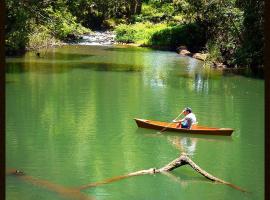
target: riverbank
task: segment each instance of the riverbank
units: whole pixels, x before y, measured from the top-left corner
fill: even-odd
[[[66,39],[65,41],[57,40],[56,40],[52,38],[42,43],[47,43],[45,44],[37,44],[41,46],[32,46],[28,48],[25,49],[28,51],[36,51],[37,56],[40,56],[40,50],[46,48],[50,48],[57,47],[65,45],[72,45],[76,44],[81,45],[121,45],[125,46],[142,47],[154,49],[158,50],[175,51],[180,55],[183,56],[188,56],[202,61],[206,61],[207,57],[208,54],[204,53],[192,53],[188,50],[186,46],[181,46],[176,49],[172,47],[168,46],[154,45],[149,45],[136,43],[132,43],[120,42],[116,40],[116,35],[115,31],[110,31],[106,30],[108,31],[92,31],[91,33],[82,35],[69,35]],[[219,63],[218,68],[225,68],[225,65]]]
[[[204,28],[198,23],[180,24],[158,23],[156,24],[148,22],[139,23],[128,25],[121,25],[115,28],[116,36],[116,40],[122,44],[126,44],[134,46],[146,47],[154,49],[176,51],[179,55],[184,56],[188,56],[200,60],[204,62],[204,66],[209,66],[213,68],[217,68],[221,69],[228,68],[233,68],[234,64],[228,62],[224,62],[224,60],[228,61],[222,57],[218,47],[214,45],[207,41]]]
[[[206,61],[213,64],[214,67],[220,67],[237,68],[242,65],[254,72],[263,70],[263,49],[264,45],[263,24],[263,15],[261,11],[264,7],[263,3],[253,2],[241,5],[234,2],[215,2],[209,3],[203,2],[197,3],[184,0],[183,2],[151,1],[124,1],[114,4],[110,1],[104,4],[99,1],[65,2],[60,1],[43,3],[23,2],[16,4],[12,1],[7,1],[7,22],[5,28],[5,49],[8,55],[23,52],[26,48],[37,49],[47,45],[46,39],[54,38],[64,41],[71,38],[71,42],[73,41],[72,36],[95,30],[103,30],[110,29],[116,31],[116,41],[123,43],[134,43],[153,48],[163,49],[176,50],[181,45],[185,45],[189,51],[193,53],[192,57],[197,58],[199,53],[208,53]],[[38,48],[30,48],[35,45]]]
[[[201,61],[208,62],[208,65],[213,68],[224,69],[228,68],[227,66],[222,63],[217,62],[213,62],[213,63],[209,65],[209,62],[207,60],[207,56],[210,54],[197,52],[195,53],[191,53],[185,46],[181,46],[176,49],[169,46],[150,45],[134,43],[117,42],[114,37],[116,37],[115,32],[111,31],[94,31],[90,33],[92,34],[82,35],[72,35],[69,37],[64,41],[51,39],[51,40],[46,42],[46,45],[44,45],[33,47],[26,48],[26,51],[34,51],[38,57],[42,57],[40,49],[53,48],[58,47],[66,45],[99,45],[103,46],[110,45],[124,46],[141,47],[149,48],[157,50],[172,51],[176,52],[181,56],[187,56]],[[20,53],[25,53],[25,51],[23,52]]]
[[[248,68],[243,67],[239,67],[229,66],[219,61],[208,52],[206,51],[194,51],[199,48],[189,47],[183,45],[178,47],[167,45],[162,45],[152,44],[144,42],[145,43],[131,42],[122,42],[117,39],[117,31],[105,31],[91,31],[90,33],[81,35],[77,34],[69,35],[64,41],[58,40],[52,40],[52,39],[45,41],[46,45],[41,45],[34,48],[27,48],[27,50],[34,51],[38,57],[43,57],[41,49],[48,48],[52,48],[61,46],[66,45],[95,45],[108,46],[112,45],[123,46],[142,47],[149,48],[157,50],[172,51],[177,53],[181,56],[185,56],[194,58],[203,62],[203,67],[209,67],[215,69],[227,71],[237,74],[242,74],[250,76],[251,72],[246,69]],[[263,73],[259,72],[259,77],[263,77]],[[194,49],[192,51],[189,49]]]
[[[194,52],[193,53],[188,50],[187,47],[183,46],[181,46],[177,48],[176,49],[168,46],[167,46],[147,45],[134,43],[125,43],[120,42],[114,44],[120,45],[136,47],[144,47],[159,50],[172,51],[176,52],[181,56],[185,56],[193,58],[204,62],[204,66],[206,65],[216,69],[232,69],[232,67],[230,67],[221,62],[215,61],[210,61],[208,58],[210,53]]]

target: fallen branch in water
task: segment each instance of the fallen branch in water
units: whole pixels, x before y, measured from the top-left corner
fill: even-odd
[[[158,169],[154,168],[146,169],[147,170],[142,170],[130,173],[126,175],[119,176],[103,180],[103,181],[92,183],[78,187],[77,189],[80,190],[86,189],[91,187],[95,187],[106,184],[114,182],[131,177],[136,176],[148,174],[166,173],[184,165],[188,165],[192,167],[195,170],[206,178],[214,182],[221,183],[243,192],[247,191],[235,185],[218,178],[210,174],[204,170],[202,169],[195,163],[184,153],[182,153],[178,158],[172,161],[163,167]]]
[[[206,178],[214,182],[215,182],[227,185],[233,188],[243,192],[247,192],[247,191],[235,185],[218,178],[210,174],[201,168],[188,157],[186,153],[182,153],[180,156],[163,167],[158,169],[154,168],[147,169],[134,172],[125,175],[114,177],[98,182],[92,183],[75,188],[70,188],[55,184],[48,181],[44,180],[37,179],[30,176],[26,176],[23,172],[13,169],[8,170],[6,174],[9,175],[15,175],[21,179],[25,181],[29,182],[35,185],[41,186],[47,189],[55,192],[67,198],[82,200],[90,200],[94,198],[88,197],[80,191],[86,189],[93,187],[95,187],[114,182],[131,177],[149,174],[154,174],[161,173],[170,177],[171,177],[169,172],[179,167],[186,165],[190,166],[196,171]]]

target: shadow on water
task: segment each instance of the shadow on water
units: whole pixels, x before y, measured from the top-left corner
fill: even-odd
[[[22,63],[6,63],[5,71],[6,73],[15,74],[20,74],[26,72],[26,71],[23,66],[25,65]]]
[[[141,47],[133,47],[126,45],[128,46],[114,47],[116,46],[112,47],[111,47],[103,49],[103,50],[107,51],[118,52],[135,52],[139,50],[140,52],[144,52],[153,51],[149,48]]]
[[[55,62],[64,62],[62,63],[69,61],[84,60],[90,58],[97,55],[91,54],[74,53],[70,52],[54,52],[50,51],[48,52],[40,52],[38,57],[37,54],[33,52],[30,52],[25,55],[25,57],[7,57],[6,60],[7,63],[19,63],[23,62],[34,63],[38,62],[39,63],[43,63],[52,62],[52,60]]]
[[[33,61],[35,62],[17,62],[7,63],[6,69],[6,73],[15,74],[30,72],[49,73],[65,73],[70,71],[74,69],[82,69],[98,71],[104,71],[125,72],[140,72],[143,70],[143,66],[139,65],[126,64],[112,63],[101,62],[83,61],[78,61],[72,62],[70,61],[65,63],[59,62],[60,63],[54,62],[56,63],[46,62],[37,62]]]
[[[43,59],[52,59],[69,60],[85,59],[95,56],[94,54],[83,54],[79,53],[63,52],[45,52],[47,53],[42,53],[41,58],[41,59],[45,58]],[[36,57],[35,54],[34,56]]]
[[[242,76],[249,78],[256,79],[263,79],[264,77],[264,72],[262,67],[262,69],[260,68],[256,70],[253,71],[249,68],[227,68],[225,69],[224,70],[224,76],[233,76],[237,75]]]
[[[90,62],[92,63],[87,63],[87,65],[81,65],[75,68],[88,69],[90,68],[96,71],[111,71],[128,72],[138,72],[142,71],[143,67],[138,65],[124,64],[112,63],[108,63]]]
[[[192,71],[179,72],[175,74],[175,76],[183,78],[199,80],[217,79],[220,79],[224,73],[224,72],[220,70],[210,69],[212,70],[202,68],[198,68],[200,69]]]
[[[15,80],[5,80],[5,83],[8,84],[13,84],[19,82]]]

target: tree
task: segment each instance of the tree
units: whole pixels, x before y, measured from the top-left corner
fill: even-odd
[[[252,1],[248,0],[238,0],[237,5],[244,11],[243,32],[243,43],[241,47],[238,51],[238,55],[237,64],[244,65],[250,67],[252,71],[256,73],[260,70],[263,70],[263,61],[264,39],[264,33],[263,29],[264,19],[264,0],[256,0]]]

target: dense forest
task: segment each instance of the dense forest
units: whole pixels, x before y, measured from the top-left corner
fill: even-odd
[[[202,52],[207,53],[207,61],[212,62],[221,62],[232,68],[246,68],[255,73],[263,74],[263,61],[264,39],[263,31],[264,17],[264,1],[260,0],[153,0],[44,0],[37,1],[32,0],[6,0],[5,48],[7,55],[13,55],[24,52],[29,49],[36,49],[52,45],[59,44],[64,41],[74,41],[79,35],[89,33],[94,30],[115,30],[117,42],[136,43],[142,45],[176,50],[180,46],[186,46],[189,51],[194,52]]]

